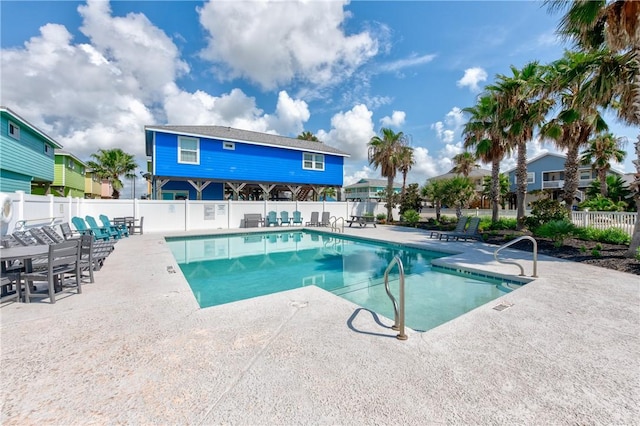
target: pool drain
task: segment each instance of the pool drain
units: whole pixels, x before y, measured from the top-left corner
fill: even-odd
[[[507,302],[501,302],[501,303],[493,307],[493,309],[499,311],[504,311],[514,305]]]

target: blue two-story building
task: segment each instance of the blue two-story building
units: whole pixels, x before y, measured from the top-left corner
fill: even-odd
[[[527,163],[527,194],[525,200],[526,204],[536,200],[539,196],[536,191],[544,190],[550,192],[552,199],[559,199],[564,188],[565,180],[565,167],[566,155],[555,153],[545,153],[530,159]],[[585,193],[590,184],[597,179],[597,172],[589,165],[581,165],[578,171],[579,175],[579,180],[575,203],[579,203],[585,199]],[[517,186],[516,172],[516,168],[512,168],[508,172],[511,193],[515,194]],[[612,174],[622,176],[621,172],[611,169],[608,174]],[[515,204],[515,195],[513,195],[513,201]]]
[[[0,192],[8,192],[23,191],[27,194],[34,192],[48,194],[54,178],[54,152],[63,147],[49,136],[7,107],[0,106]]]
[[[348,154],[323,143],[219,126],[145,126],[146,152],[150,162],[149,172],[152,183],[152,199],[187,199],[220,200],[229,198],[246,200],[277,199],[305,200],[309,197],[316,198],[323,189],[333,186],[338,194],[343,184],[344,160]]]

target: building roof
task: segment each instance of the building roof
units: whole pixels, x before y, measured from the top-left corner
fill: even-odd
[[[387,187],[387,179],[362,179],[357,182],[353,184],[344,187],[345,189],[349,188],[368,187]],[[394,188],[400,188],[401,184],[394,182]]]
[[[66,151],[60,150],[61,149],[56,149],[54,153],[56,157],[57,156],[66,156],[70,157],[76,161],[77,162],[86,167],[88,165],[83,161],[81,160],[73,154]]]
[[[35,126],[20,116],[9,108],[4,106],[0,106],[0,112],[3,112],[10,116],[13,120],[17,121],[22,125],[30,128],[48,142],[55,148],[58,149],[62,148],[62,146],[52,138]]]
[[[338,149],[320,142],[304,140],[265,133],[250,131],[222,126],[177,125],[167,125],[163,126],[145,126],[145,132],[156,131],[185,135],[198,136],[217,139],[221,139],[226,141],[278,147],[304,151],[328,154],[345,157],[350,157],[350,155]]]

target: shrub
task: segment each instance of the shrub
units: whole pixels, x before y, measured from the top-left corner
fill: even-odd
[[[376,219],[379,221],[384,220],[386,220],[387,216],[385,213],[380,213],[376,215]]]
[[[556,220],[544,224],[535,229],[534,234],[541,237],[553,239],[555,247],[560,247],[565,239],[575,234],[577,228],[569,220]]]
[[[517,218],[500,218],[497,222],[493,223],[489,222],[488,226],[482,229],[499,230],[515,230],[517,227]]]
[[[610,228],[603,230],[591,227],[579,228],[576,231],[576,236],[581,239],[589,241],[597,241],[605,243],[629,245],[630,241],[630,236],[623,230],[619,228]]]
[[[600,251],[596,248],[594,248],[593,250],[592,248],[591,254],[592,256],[597,258],[601,257],[601,255]]]
[[[416,211],[412,209],[408,209],[410,210],[405,211],[403,215],[404,221],[411,226],[415,227],[418,222],[419,222],[420,218],[420,214]]]
[[[600,237],[598,241],[606,243],[617,244],[622,244],[629,245],[631,238],[625,231],[619,228],[609,228],[601,231]]]
[[[565,207],[561,205],[559,201],[546,198],[542,198],[531,203],[532,207],[531,214],[526,221],[527,226],[531,229],[535,229],[547,223],[554,221],[569,221],[570,218],[569,213]]]

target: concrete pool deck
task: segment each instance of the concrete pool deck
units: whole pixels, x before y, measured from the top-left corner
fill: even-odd
[[[45,302],[4,304],[1,309],[1,425],[50,424],[414,424],[640,424],[640,280],[638,276],[540,256],[536,281],[423,334],[408,330],[409,340],[397,341],[390,321],[313,286],[201,310],[164,240],[165,235],[147,234],[122,240],[92,284],[83,285],[83,294],[63,293],[53,306]],[[453,267],[472,268],[510,276],[519,272],[516,266],[497,264],[493,259],[494,245],[431,240],[425,231],[388,226],[344,229],[347,234],[459,253],[442,259]],[[531,259],[531,253],[505,250],[505,257]],[[501,302],[512,306],[502,311],[492,309]],[[531,274],[531,262],[527,259],[524,271]]]

